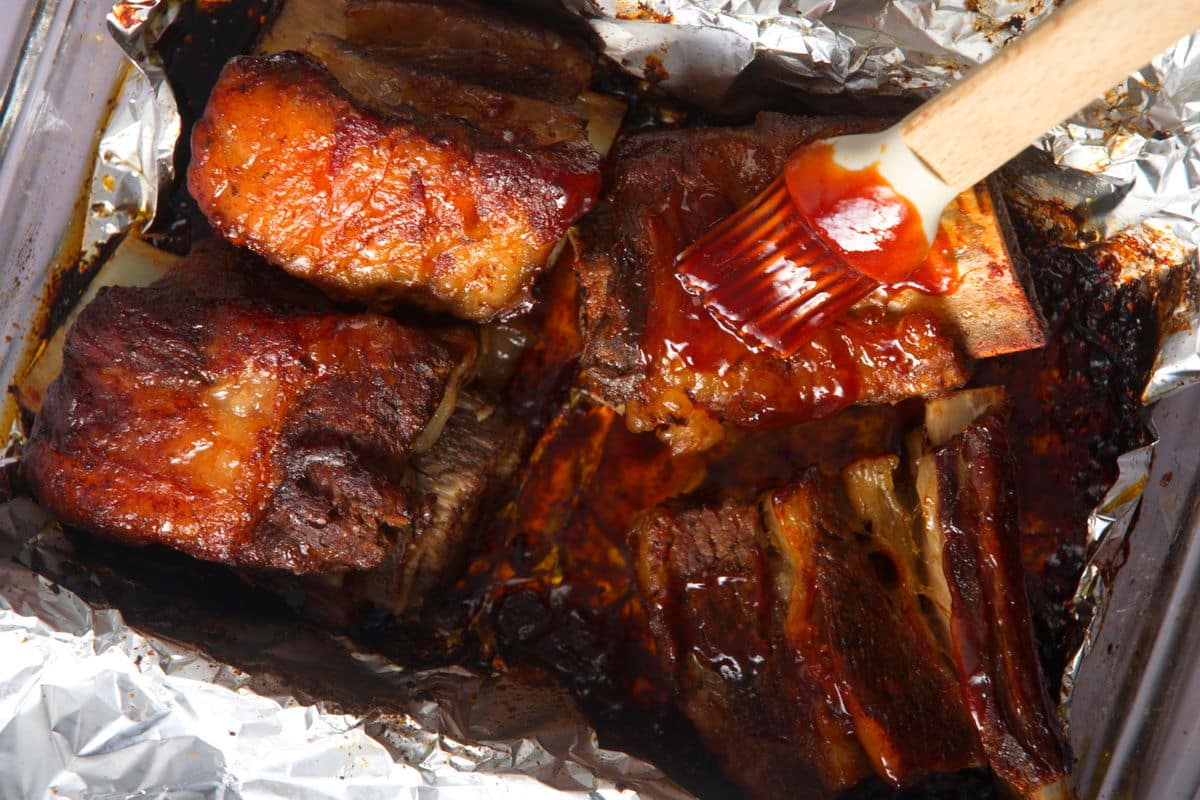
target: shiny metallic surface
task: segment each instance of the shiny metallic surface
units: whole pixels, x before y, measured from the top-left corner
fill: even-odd
[[[727,94],[737,76],[753,62],[779,87],[797,87],[808,93],[857,92],[890,95],[933,92],[974,64],[983,62],[1021,31],[1031,27],[1054,8],[1052,0],[949,0],[938,2],[924,0],[565,0],[568,6],[586,16],[611,56],[626,68],[681,95],[715,108],[735,101]]]
[[[72,570],[70,544],[34,504],[19,500],[0,506],[0,555],[17,552],[18,560],[0,559],[0,726],[0,796],[16,798],[290,798],[294,800],[416,798],[573,798],[595,800],[648,797],[682,800],[689,797],[644,761],[597,747],[595,736],[564,692],[515,680],[488,680],[460,667],[410,673],[332,636],[317,642],[281,623],[264,620],[253,638],[273,644],[266,658],[279,662],[279,675],[251,675],[180,642],[146,635],[129,627],[118,610],[91,604],[45,575],[64,577]],[[286,677],[299,670],[320,677],[337,660],[351,665],[341,678],[371,682],[386,710],[351,714],[330,704],[297,701],[287,689]],[[37,573],[17,562],[37,563]]]
[[[154,219],[159,191],[168,189],[174,174],[174,153],[182,122],[160,59],[153,46],[174,17],[179,4],[136,2],[119,4],[106,18],[109,33],[134,66],[125,76],[111,114],[101,135],[90,187],[89,214],[85,224],[83,247],[99,249],[105,243],[138,225],[144,229]]]
[[[254,691],[251,677],[185,646],[142,636],[111,609],[94,608],[42,576],[0,561],[0,648],[17,656],[0,661],[0,795],[140,797],[687,797],[654,768],[625,754],[602,750],[575,708],[541,701],[536,690],[509,685],[489,694],[481,677],[458,669],[412,674],[366,653],[351,654],[366,672],[395,683],[407,711],[382,721],[297,702],[285,693]],[[1123,456],[1118,481],[1093,515],[1088,534],[1091,557],[1076,595],[1075,611],[1087,634],[1064,676],[1063,704],[1077,758],[1075,781],[1081,797],[1183,797],[1200,786],[1200,753],[1192,746],[1200,687],[1189,664],[1200,662],[1200,635],[1187,602],[1200,579],[1195,393],[1176,393],[1200,378],[1200,297],[1195,270],[1200,221],[1200,37],[1187,38],[1071,121],[1052,130],[1006,174],[1016,197],[1063,208],[1073,224],[1054,231],[1067,241],[1125,248],[1128,277],[1150,275],[1164,284],[1164,334],[1144,399],[1153,403],[1159,443]],[[152,47],[178,4],[157,0],[120,3],[108,13],[111,0],[41,1],[0,128],[0,208],[0,323],[18,345],[35,332],[39,301],[81,185],[90,192],[79,248],[84,253],[154,217],[159,189],[167,183],[180,120]],[[587,19],[613,58],[627,69],[689,100],[714,108],[745,108],[778,91],[928,95],[1054,11],[1053,0],[562,0]],[[0,550],[17,550],[47,525],[35,508],[18,501],[0,507]],[[0,382],[14,381],[22,349],[9,344],[0,360]],[[55,535],[38,537],[42,563],[52,563]],[[755,78],[753,96],[737,83],[744,74]],[[512,698],[531,713],[513,720]]]
[[[81,242],[73,224],[84,211],[80,198],[96,161],[95,134],[109,117],[110,101],[127,67],[124,54],[106,33],[104,19],[111,3],[103,0],[49,0],[35,5],[36,16],[29,26],[31,36],[19,54],[0,125],[0,271],[0,386],[15,384],[26,355],[24,343],[36,339],[43,324],[48,290],[66,261],[75,262],[81,253]],[[14,417],[14,408],[7,394],[0,401],[0,454]]]

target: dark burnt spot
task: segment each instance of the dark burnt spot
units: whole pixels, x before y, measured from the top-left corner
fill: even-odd
[[[1116,477],[1116,457],[1148,441],[1141,415],[1141,392],[1149,374],[1158,333],[1153,288],[1146,280],[1119,281],[1120,265],[1112,256],[1054,245],[1025,218],[1013,216],[1018,238],[1029,263],[1034,290],[1047,322],[1047,344],[1043,349],[987,360],[978,366],[975,385],[1005,384],[1013,404],[1010,437],[1020,465],[1016,477],[1021,506],[1022,554],[1041,659],[1052,692],[1056,692],[1073,632],[1067,610],[1081,571],[1088,516]]]
[[[647,81],[653,85],[659,84],[669,79],[670,75],[666,69],[662,59],[654,54],[649,54],[645,58],[643,66],[644,74]]]

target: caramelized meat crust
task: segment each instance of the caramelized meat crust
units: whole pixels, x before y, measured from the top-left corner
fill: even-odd
[[[908,785],[934,772],[959,770],[983,763],[982,754],[952,673],[927,628],[906,606],[903,594],[891,591],[856,536],[856,525],[840,512],[830,486],[813,471],[797,484],[764,495],[757,504],[726,503],[717,509],[655,510],[630,533],[637,552],[638,579],[664,671],[675,687],[678,702],[730,775],[759,798],[822,797],[852,786],[872,771],[896,786]]]
[[[812,468],[792,484],[760,494],[756,500],[728,499],[715,508],[679,498],[646,514],[630,531],[636,577],[663,674],[681,708],[733,778],[758,797],[786,797],[807,769],[812,797],[846,788],[871,771],[894,786],[910,785],[921,777],[986,763],[1015,798],[1069,797],[1066,750],[1035,654],[1020,559],[1012,461],[1007,445],[1007,402],[1002,389],[989,386],[926,402],[924,427],[909,432],[907,464],[894,453],[858,458],[836,474]]]
[[[744,428],[771,427],[828,415],[854,403],[887,403],[955,388],[967,379],[967,364],[951,334],[930,311],[895,312],[878,297],[859,304],[846,318],[823,329],[798,353],[785,361],[769,353],[755,353],[726,332],[683,290],[675,275],[675,256],[716,221],[752,199],[781,169],[789,153],[806,141],[850,132],[864,124],[834,119],[804,119],[763,114],[754,126],[740,129],[706,129],[644,134],[627,139],[619,154],[610,192],[599,209],[581,225],[578,270],[585,292],[583,365],[592,388],[611,404],[624,407],[631,430],[655,430],[678,452],[709,447],[721,438],[721,422]]]
[[[357,299],[377,308],[404,301],[478,321],[520,309],[527,301],[528,286],[568,227],[590,208],[599,190],[598,156],[584,140],[561,141],[544,147],[511,143],[453,117],[424,115],[400,104],[383,114],[354,102],[326,70],[302,56],[281,53],[271,57],[237,57],[225,67],[193,132],[188,187],[212,225],[232,243],[245,246],[336,297]]]
[[[936,464],[936,485],[927,506],[936,512],[938,528],[947,532],[943,545],[947,589],[952,604],[951,629],[956,663],[966,705],[978,726],[983,746],[996,775],[1019,797],[1052,799],[1069,796],[1066,750],[1051,702],[1039,672],[1022,567],[1013,463],[1009,452],[1006,420],[995,411],[985,414],[929,456]]]
[[[402,620],[416,617],[462,570],[468,552],[477,535],[480,512],[487,503],[506,488],[517,463],[524,437],[524,428],[502,408],[493,406],[472,392],[459,397],[456,408],[429,449],[410,455],[411,495],[416,506],[411,536],[389,551],[381,563],[372,569],[297,577],[275,572],[246,572],[247,579],[281,595],[305,616],[343,628],[361,625],[383,613]]]
[[[489,4],[457,0],[349,0],[346,10],[347,37],[376,48],[388,48],[409,63],[436,69],[468,82],[479,83],[505,91],[558,102],[570,102],[591,83],[593,57],[581,43],[543,27],[528,24]]]
[[[104,288],[79,317],[67,339],[62,372],[47,394],[25,453],[25,470],[38,500],[64,522],[129,544],[161,543],[203,559],[238,565],[279,568],[298,573],[367,568],[378,564],[392,547],[403,546],[415,514],[403,480],[409,448],[437,407],[456,362],[451,351],[428,335],[372,313],[346,314],[296,305],[309,290],[272,278],[268,268],[203,255],[189,259],[151,288]]]

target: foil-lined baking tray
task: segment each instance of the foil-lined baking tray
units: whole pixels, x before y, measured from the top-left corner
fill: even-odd
[[[263,649],[262,675],[242,673],[188,645],[138,634],[121,619],[23,566],[0,569],[0,636],[34,654],[1,669],[0,714],[0,776],[6,793],[114,796],[471,797],[548,795],[686,797],[654,768],[624,754],[600,750],[578,711],[547,688],[510,684],[484,692],[485,680],[464,670],[407,674],[394,665],[316,636],[284,652]],[[1193,519],[1197,481],[1195,393],[1174,394],[1200,375],[1195,269],[1200,175],[1196,144],[1200,90],[1200,39],[1188,38],[1070,122],[1052,131],[1008,173],[1014,200],[1057,209],[1044,217],[1063,240],[1113,249],[1130,277],[1150,275],[1170,290],[1154,372],[1145,392],[1160,442],[1122,457],[1120,478],[1091,519],[1089,561],[1075,601],[1088,633],[1064,680],[1064,707],[1078,760],[1074,779],[1082,797],[1192,796],[1200,782],[1200,756],[1186,730],[1200,708],[1200,678],[1180,665],[1200,663],[1200,633],[1191,624],[1189,595],[1200,577],[1200,523]],[[152,47],[180,5],[166,0],[121,2],[108,13],[111,0],[37,1],[0,126],[0,320],[7,338],[0,378],[9,385],[27,356],[22,346],[41,326],[46,295],[101,254],[116,236],[152,220],[160,191],[169,180],[180,119]],[[726,111],[775,91],[927,95],[1053,12],[1051,0],[563,0],[591,25],[617,63],[690,101]],[[300,703],[267,675],[319,669],[331,645],[358,668],[362,682],[379,690],[377,708],[349,714],[331,704],[337,681]],[[27,504],[0,506],[0,533],[42,574],[79,577],[64,540]],[[58,771],[24,767],[52,753]],[[169,758],[181,741],[202,759]],[[71,206],[85,186],[86,214]]]
[[[0,677],[0,794],[4,798],[64,797],[69,798],[334,798],[554,798],[687,797],[655,768],[623,754],[602,750],[569,697],[532,677],[486,679],[458,667],[406,673],[336,638],[266,616],[249,629],[213,615],[211,609],[176,608],[176,617],[205,617],[198,626],[176,621],[172,629],[188,636],[189,644],[137,632],[104,601],[118,579],[81,565],[66,537],[31,503],[19,500],[0,510],[0,554],[18,556],[0,561],[0,651],[6,655]],[[208,645],[232,652],[257,653],[252,674],[196,649],[212,629],[224,629]],[[157,601],[152,589],[138,585],[139,604]],[[72,582],[89,595],[87,600],[63,585]],[[307,699],[302,701],[293,696],[301,684]],[[296,672],[309,676],[298,685]]]

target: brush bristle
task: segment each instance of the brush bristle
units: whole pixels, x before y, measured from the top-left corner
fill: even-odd
[[[781,177],[766,188],[757,198],[707,231],[677,258],[677,273],[685,288],[699,299],[722,326],[741,339],[751,349],[771,348],[785,357],[794,354],[823,325],[839,316],[880,285],[857,272],[832,253],[816,236],[792,202]]]

